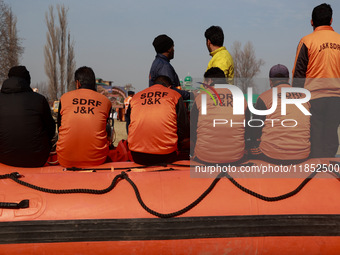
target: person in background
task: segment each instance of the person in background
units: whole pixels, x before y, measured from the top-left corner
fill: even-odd
[[[329,4],[324,3],[314,8],[312,12],[311,24],[314,31],[300,40],[297,50],[296,55],[293,72],[293,87],[301,87],[307,89],[311,92],[311,98],[310,102],[311,106],[311,151],[310,156],[314,158],[333,157],[335,156],[339,147],[338,128],[340,124],[340,116],[339,112],[340,108],[340,34],[336,33],[331,26],[333,10]]]
[[[148,88],[138,93],[131,99],[129,111],[131,114],[131,122],[129,127],[128,144],[134,162],[144,165],[151,165],[170,162],[177,160],[178,151],[181,143],[184,139],[188,137],[189,129],[188,121],[184,104],[183,99],[179,93],[171,89],[171,79],[166,76],[160,76],[155,79],[155,84]]]
[[[155,84],[156,78],[160,76],[166,76],[170,78],[171,82],[171,88],[180,93],[184,100],[190,100],[190,93],[186,91],[178,89],[177,87],[181,87],[180,81],[176,72],[172,65],[170,64],[170,60],[174,59],[174,43],[172,39],[168,36],[164,34],[162,34],[154,38],[153,45],[157,54],[154,60],[150,69],[149,78],[149,87]]]
[[[218,88],[214,89],[215,84],[226,84],[226,80],[225,73],[219,67],[212,67],[204,73],[204,84],[206,92],[202,91],[196,98],[190,114],[190,119],[191,123],[190,127],[191,131],[190,135],[192,152],[194,161],[207,164],[212,163],[226,163],[239,164],[246,160],[245,140],[247,139],[249,133],[245,125],[248,121],[250,117],[250,113],[247,107],[246,99],[244,102],[245,107],[244,114],[238,115],[233,115],[233,97],[231,91],[226,88]],[[206,115],[202,114],[202,95],[206,94]],[[220,120],[228,120],[229,123],[218,124],[214,125],[215,119]],[[211,93],[213,97],[209,96],[207,92]],[[231,121],[235,123],[230,125]],[[210,90],[209,86],[213,88]]]
[[[252,119],[261,120],[258,124],[252,123],[257,127],[252,127],[251,131],[252,148],[250,148],[250,158],[263,160],[270,163],[286,165],[289,164],[298,164],[308,159],[310,151],[310,116],[305,114],[293,104],[287,104],[286,109],[286,115],[281,114],[281,93],[282,88],[291,87],[289,83],[289,72],[287,67],[281,64],[277,64],[272,67],[269,73],[270,89],[261,94],[258,98],[256,104],[255,109],[260,110],[267,110],[271,108],[273,104],[273,88],[277,88],[278,102],[276,109],[272,114],[264,115],[254,115]],[[301,93],[286,93],[286,99],[299,99],[306,96]],[[306,103],[302,105],[309,111],[310,105]],[[288,119],[285,125],[279,124]]]
[[[14,66],[9,70],[8,79],[4,81],[1,89],[0,98],[0,162],[4,164],[19,167],[41,167],[47,162],[52,145],[52,140],[55,134],[55,122],[52,117],[49,105],[45,97],[33,91],[30,86],[31,80],[30,74],[25,66]]]
[[[58,118],[59,136],[56,149],[59,163],[63,166],[68,167],[79,167],[100,165],[107,160],[109,149],[109,136],[106,128],[112,105],[109,99],[96,91],[96,85],[95,74],[91,68],[85,66],[76,70],[75,75],[76,90],[65,93],[60,99]]]
[[[129,109],[130,102],[135,93],[134,91],[128,91],[128,98],[127,96],[124,100],[125,114],[126,128],[126,132],[128,135],[128,129],[130,122],[130,115],[126,112],[128,112],[128,107]]]
[[[217,67],[221,69],[225,73],[225,77],[227,78],[228,83],[232,84],[234,76],[234,65],[232,57],[225,47],[223,46],[224,40],[224,34],[222,28],[218,26],[211,26],[205,31],[206,45],[209,52],[212,57],[208,64],[207,69],[208,70],[213,67]]]

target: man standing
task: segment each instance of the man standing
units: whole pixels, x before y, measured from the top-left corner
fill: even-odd
[[[99,165],[106,161],[109,150],[109,142],[106,127],[112,105],[109,99],[96,91],[96,84],[95,75],[92,69],[88,67],[81,67],[75,73],[76,90],[68,92],[61,96],[58,116],[59,138],[57,145],[57,150],[58,160],[61,165],[67,167],[79,167]]]
[[[172,39],[168,36],[163,34],[156,37],[153,42],[153,45],[157,54],[153,62],[150,70],[149,79],[149,87],[155,84],[155,79],[159,76],[165,76],[170,78],[171,82],[171,88],[175,90],[182,95],[184,100],[190,100],[190,93],[176,88],[181,86],[178,76],[173,67],[170,63],[170,60],[174,58],[174,43]]]
[[[206,44],[212,58],[208,64],[207,70],[213,67],[217,67],[221,69],[225,73],[225,77],[227,78],[229,83],[232,83],[234,76],[234,65],[232,57],[225,47],[223,46],[224,40],[224,34],[222,28],[218,26],[212,26],[205,31]]]
[[[311,157],[333,157],[335,156],[339,146],[337,131],[340,123],[340,116],[339,112],[340,108],[340,35],[334,31],[331,26],[332,22],[332,7],[328,4],[321,4],[313,9],[311,24],[314,30],[312,33],[302,38],[298,46],[295,61],[293,72],[293,86],[307,88],[311,93],[311,115]]]
[[[131,122],[129,127],[128,144],[133,160],[137,163],[145,165],[150,165],[175,161],[177,158],[177,152],[180,144],[188,135],[189,130],[187,117],[184,104],[181,95],[171,88],[171,81],[169,77],[164,76],[160,76],[155,79],[156,84],[136,94],[131,100],[130,105],[129,112],[131,112]]]
[[[30,87],[31,79],[30,75],[25,66],[15,66],[10,69],[8,75],[8,79],[4,81],[1,89],[0,98],[0,162],[8,165],[20,167],[41,167],[46,163],[52,146],[52,140],[55,134],[55,122],[52,117],[50,108],[47,101],[44,96],[34,92]]]
[[[289,72],[287,67],[278,63],[270,69],[269,76],[271,89],[264,92],[258,97],[255,108],[258,110],[266,110],[271,109],[273,102],[273,89],[276,88],[278,97],[276,111],[267,115],[253,115],[253,123],[254,127],[251,128],[251,133],[252,147],[249,152],[254,158],[266,161],[270,163],[278,164],[295,164],[303,162],[308,158],[310,151],[310,116],[303,113],[293,104],[286,104],[286,115],[281,115],[281,99],[282,89],[291,87],[289,83]],[[285,98],[292,99],[299,99],[306,96],[301,93],[287,93]],[[310,107],[308,103],[302,104],[308,111]],[[278,124],[286,122],[284,125]],[[256,124],[257,120],[260,123]]]

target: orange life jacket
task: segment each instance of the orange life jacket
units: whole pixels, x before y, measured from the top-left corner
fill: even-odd
[[[281,89],[284,87],[290,87],[290,84],[281,84],[275,87],[278,89],[278,104],[274,113],[267,115],[263,125],[260,147],[261,151],[267,156],[271,158],[278,159],[287,160],[304,159],[308,157],[310,152],[310,116],[303,113],[294,104],[287,104],[286,115],[281,115]],[[272,94],[272,89],[270,89],[261,94],[259,97],[264,103],[267,109],[271,109],[273,101]],[[292,93],[291,95],[287,93],[286,98],[300,98],[305,95],[298,93]],[[309,102],[302,105],[309,111],[310,107]]]
[[[128,144],[130,151],[153,154],[168,154],[177,150],[178,135],[177,134],[177,117],[176,108],[181,96],[179,93],[162,85],[156,84],[136,94],[130,102],[131,112],[131,122],[129,126]]]
[[[193,120],[194,116],[191,116],[191,121],[197,121],[197,135],[194,156],[198,158],[199,160],[211,163],[225,163],[239,161],[244,156],[245,142],[244,136],[245,134],[245,125],[247,125],[245,115],[233,115],[233,100],[232,93],[227,89],[217,88],[216,91],[221,98],[222,106],[218,100],[216,100],[217,106],[211,96],[207,95],[207,115],[201,115],[202,108],[201,104],[203,92],[196,97],[195,102],[198,112],[197,120]],[[220,123],[227,120],[227,123],[214,125],[214,120],[220,119]],[[244,98],[245,110],[247,107],[246,101]]]
[[[112,105],[109,99],[103,95],[95,91],[88,89],[78,89],[64,94],[60,99],[61,105],[61,125],[59,129],[59,139],[57,143],[57,151],[59,163],[66,167],[78,167],[96,165],[104,163],[108,154],[109,148],[106,129],[106,125]]]

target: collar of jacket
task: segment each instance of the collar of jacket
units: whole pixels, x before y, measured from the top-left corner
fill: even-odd
[[[29,83],[25,80],[21,78],[17,77],[12,77],[4,81],[1,89],[1,93],[5,93],[7,94],[14,93],[27,92],[31,92],[33,91],[31,88]]]
[[[314,31],[320,31],[325,30],[334,31],[332,27],[330,26],[324,25],[326,26],[320,26],[316,27]]]
[[[213,56],[217,53],[221,51],[225,50],[227,49],[223,46],[211,52],[210,53],[211,56]]]
[[[157,53],[156,58],[158,57],[159,58],[166,60],[168,62],[170,62],[170,60],[164,55],[160,53]]]

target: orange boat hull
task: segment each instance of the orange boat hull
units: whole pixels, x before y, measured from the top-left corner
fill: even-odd
[[[320,173],[318,177],[311,180],[296,194],[286,199],[274,202],[264,201],[239,189],[226,178],[221,179],[206,197],[191,209],[177,217],[161,218],[149,213],[146,208],[141,206],[131,185],[126,179],[120,179],[111,191],[102,195],[92,194],[54,194],[40,191],[21,185],[10,179],[1,179],[0,202],[17,202],[25,199],[29,200],[29,207],[21,209],[0,209],[0,254],[340,254],[340,181],[326,173]],[[204,178],[191,178],[189,167],[173,166],[171,170],[166,167],[157,167],[145,169],[133,169],[126,173],[136,186],[145,205],[154,211],[165,214],[179,211],[195,201],[211,184],[214,179]],[[16,171],[23,175],[19,180],[41,187],[55,190],[76,189],[93,189],[100,190],[109,186],[113,180],[123,170],[114,170],[120,167],[134,167],[139,165],[132,163],[110,163],[99,167],[108,167],[112,170],[91,172],[64,172],[62,167],[57,166],[34,169],[19,169],[0,165],[1,175]],[[235,179],[240,185],[264,196],[273,197],[288,193],[298,187],[305,178],[239,178]]]

